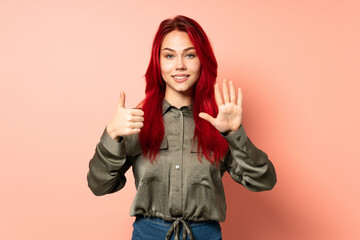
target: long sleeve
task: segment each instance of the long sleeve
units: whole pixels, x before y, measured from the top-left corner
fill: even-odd
[[[111,138],[107,132],[106,127],[101,137],[100,142],[96,146],[95,152],[93,157],[89,163],[89,170],[87,176],[88,185],[92,192],[97,196],[103,195],[115,192],[123,188],[126,182],[125,172],[128,170],[131,165],[129,159],[128,161],[125,146],[125,138],[121,138],[119,142]]]
[[[247,136],[242,124],[238,130],[224,137],[227,141],[229,145],[229,151],[224,160],[225,169],[230,173],[232,179],[241,184],[248,189],[255,192],[261,191],[270,190],[274,187],[277,181],[276,173],[273,165],[266,153],[257,148],[250,140]]]

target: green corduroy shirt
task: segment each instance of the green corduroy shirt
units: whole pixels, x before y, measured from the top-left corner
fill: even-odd
[[[225,172],[229,172],[233,179],[251,191],[260,191],[271,190],[276,183],[277,179],[274,167],[266,154],[255,146],[246,135],[243,125],[236,131],[224,137],[228,143],[230,149],[218,166],[211,164],[204,156],[201,162],[198,158],[197,141],[193,139],[195,123],[193,117],[192,105],[184,106],[179,109],[171,105],[164,99],[162,107],[165,133],[156,160],[152,163],[143,155],[138,134],[122,138],[118,141],[111,138],[105,128],[99,142],[96,146],[95,153],[89,164],[89,170],[87,175],[88,185],[94,194],[98,196],[113,193],[123,188],[126,182],[125,173],[132,166],[137,192],[129,213],[132,217],[137,215],[162,218],[167,221],[173,221],[180,218],[186,221],[206,221],[210,220],[225,221],[226,207],[225,196],[222,178]]]

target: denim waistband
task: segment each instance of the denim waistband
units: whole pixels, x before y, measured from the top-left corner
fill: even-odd
[[[169,229],[166,236],[166,240],[170,238],[173,233],[174,235],[174,239],[177,240],[179,239],[180,230],[181,226],[183,228],[183,232],[182,239],[186,239],[186,236],[189,236],[190,240],[194,239],[192,234],[191,227],[194,227],[202,225],[210,224],[215,222],[217,222],[212,220],[208,221],[186,221],[181,218],[177,218],[176,220],[172,221],[166,221],[162,219],[154,217],[140,217],[154,224],[165,225],[170,228]]]

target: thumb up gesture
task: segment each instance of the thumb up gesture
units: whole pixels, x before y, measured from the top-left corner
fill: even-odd
[[[125,109],[125,92],[121,91],[119,100],[114,117],[108,124],[106,127],[106,129],[110,137],[118,141],[120,137],[132,135],[140,132],[140,130],[143,126],[144,117],[144,112],[139,109]]]

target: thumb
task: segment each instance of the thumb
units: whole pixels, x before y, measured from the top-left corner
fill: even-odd
[[[120,93],[120,97],[118,105],[120,106],[118,107],[125,108],[125,94],[122,90]]]
[[[203,112],[201,112],[200,114],[199,112],[199,117],[203,119],[208,121],[209,122],[213,125],[213,123],[215,119],[216,118],[214,118],[208,114]]]

